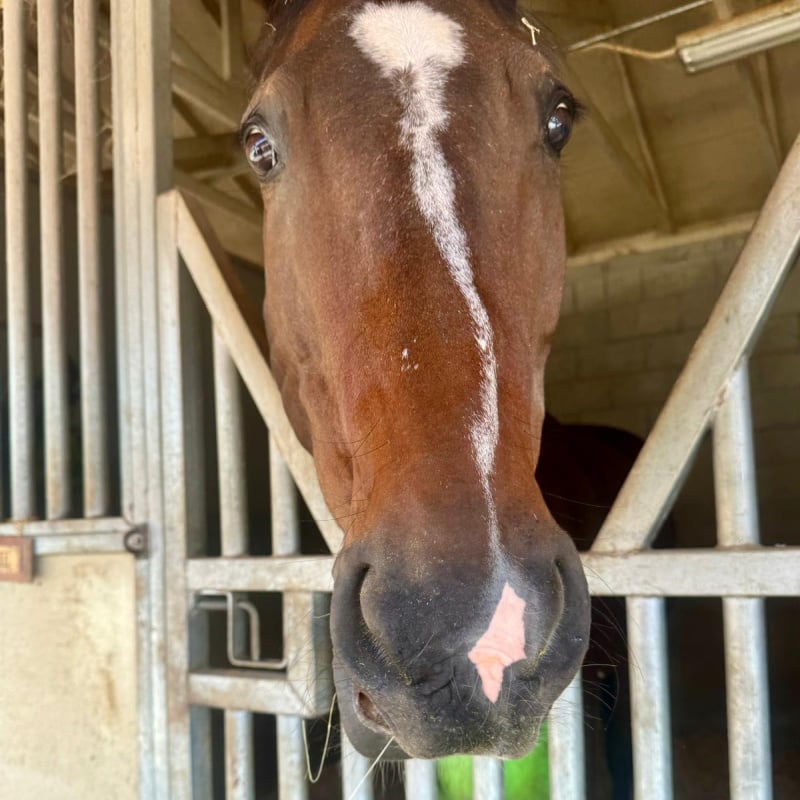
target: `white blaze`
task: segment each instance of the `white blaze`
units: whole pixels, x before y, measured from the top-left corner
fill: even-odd
[[[411,174],[412,186],[420,211],[431,229],[435,243],[467,305],[481,361],[480,409],[471,421],[470,439],[489,510],[491,543],[498,545],[498,523],[491,482],[499,431],[497,372],[492,329],[486,309],[476,289],[466,234],[456,214],[455,180],[438,138],[445,129],[450,118],[445,103],[445,89],[449,73],[463,62],[466,56],[462,27],[448,16],[432,9],[424,2],[367,3],[355,16],[349,33],[363,54],[379,67],[383,77],[396,81],[404,112],[400,122],[401,142],[412,154]]]

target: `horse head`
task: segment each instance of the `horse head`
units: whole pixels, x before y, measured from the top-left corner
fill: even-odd
[[[268,4],[269,36],[241,131],[244,150],[262,186],[264,207],[265,315],[272,368],[293,428],[314,459],[324,497],[346,533],[335,563],[331,621],[336,689],[344,728],[358,749],[373,757],[386,748],[389,757],[437,757],[458,752],[515,757],[531,749],[548,709],[578,669],[588,643],[589,601],[581,565],[572,542],[552,519],[535,478],[544,408],[543,373],[559,310],[566,259],[558,157],[569,136],[577,108],[557,74],[550,49],[517,17],[509,0],[276,0]]]

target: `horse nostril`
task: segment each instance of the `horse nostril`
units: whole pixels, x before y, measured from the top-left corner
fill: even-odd
[[[369,696],[361,690],[356,693],[356,706],[363,719],[378,727],[382,732],[389,733],[389,728],[385,720]]]

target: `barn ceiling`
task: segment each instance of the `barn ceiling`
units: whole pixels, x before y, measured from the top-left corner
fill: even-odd
[[[575,264],[633,241],[747,229],[762,204],[785,155],[800,130],[800,42],[794,42],[733,63],[690,76],[676,57],[653,60],[595,48],[569,53],[570,44],[689,3],[682,0],[522,0],[519,11],[545,24],[564,46],[565,79],[589,110],[563,159],[564,195],[570,255]],[[263,23],[258,0],[172,0],[174,133],[177,182],[204,202],[225,246],[234,254],[257,265],[260,260],[260,196],[236,145],[234,132],[246,100],[246,46],[256,38]],[[691,10],[613,39],[614,43],[653,52],[672,47],[677,35],[772,4],[759,0],[710,0]],[[103,74],[103,119],[111,122],[108,74]],[[69,37],[65,30],[64,81],[68,98],[70,80]],[[31,77],[31,136],[36,141],[35,73]],[[70,109],[66,107],[67,173],[75,141],[69,139]],[[110,166],[111,131],[104,125],[105,163]],[[108,48],[107,20],[101,27],[101,45]],[[35,65],[35,39],[32,35],[30,60]],[[100,61],[108,73],[107,51]]]

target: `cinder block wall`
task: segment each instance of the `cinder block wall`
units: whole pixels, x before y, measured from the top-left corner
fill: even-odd
[[[623,428],[645,437],[656,419],[744,244],[744,236],[731,237],[649,253],[621,256],[599,265],[579,266],[569,269],[561,319],[548,368],[547,385],[548,409],[563,421],[604,424]],[[762,335],[750,366],[762,535],[765,542],[800,544],[800,270],[793,271]],[[714,541],[714,518],[710,444],[706,442],[675,509],[680,541],[685,546],[711,545]]]

